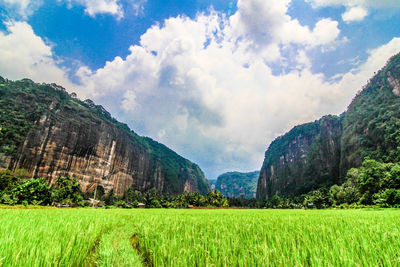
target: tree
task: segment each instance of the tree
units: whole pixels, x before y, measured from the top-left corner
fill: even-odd
[[[119,200],[118,199],[114,194],[114,190],[112,188],[108,193],[107,195],[106,193],[104,200],[107,206],[108,205],[112,205]]]
[[[379,192],[381,188],[381,183],[389,173],[385,164],[376,161],[371,159],[367,158],[363,163],[359,170],[359,177],[361,198],[360,201],[363,204],[373,204],[373,195]]]
[[[208,205],[216,207],[228,207],[229,205],[227,200],[220,191],[216,190],[209,192],[206,196],[206,200]]]
[[[350,204],[358,202],[360,200],[359,185],[359,170],[355,168],[351,168],[347,173],[346,176],[346,180],[341,186],[335,185],[333,185],[330,189],[330,196],[333,203],[337,205],[340,205],[345,203]]]
[[[359,170],[356,168],[352,168],[347,172],[346,176],[346,180],[344,184],[349,187],[358,188],[359,186]]]
[[[314,207],[318,209],[326,208],[331,206],[332,204],[331,200],[327,191],[328,190],[321,189],[310,192],[305,198],[304,203],[305,207]]]
[[[400,191],[399,189],[389,188],[391,189],[386,189],[381,191],[373,196],[374,200],[374,204],[383,205],[383,206],[387,205],[391,206],[400,204]]]
[[[272,208],[279,208],[281,206],[282,202],[282,198],[277,195],[274,195],[271,199],[269,203]]]
[[[16,200],[16,204],[27,204],[42,205],[50,204],[51,192],[50,188],[47,183],[44,179],[32,179],[26,181],[12,189],[11,192],[12,198]]]
[[[157,189],[156,188],[152,188],[144,194],[144,205],[145,203],[146,207],[153,208],[160,208],[162,207],[160,202],[161,196]]]
[[[192,193],[186,193],[183,195],[185,199],[185,202],[189,204],[197,207],[204,206],[206,201],[202,195],[198,192],[194,192]]]
[[[139,202],[144,202],[144,197],[142,193],[143,192],[138,191],[133,189],[135,188],[131,187],[125,192],[123,199],[127,201],[132,203],[136,201]]]
[[[6,170],[1,172],[0,173],[0,192],[3,191],[3,192],[8,191],[14,187],[18,182],[18,178],[15,177],[10,170]]]
[[[389,174],[384,181],[385,182],[381,185],[384,187],[389,188],[400,189],[400,164],[391,164]]]
[[[52,191],[52,201],[55,202],[61,203],[62,202],[73,203],[77,203],[83,200],[83,198],[81,188],[79,183],[77,179],[76,178],[72,178],[68,176],[59,176],[55,184],[51,187]]]
[[[344,203],[345,201],[344,193],[343,188],[342,186],[334,185],[330,187],[329,193],[330,197],[333,204],[339,205]]]

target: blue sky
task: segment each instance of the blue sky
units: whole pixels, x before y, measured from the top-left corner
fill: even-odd
[[[204,1],[168,1],[162,0],[137,2],[142,6],[138,9],[128,3],[133,1],[119,1],[123,9],[123,18],[119,19],[114,15],[107,13],[100,13],[90,17],[85,11],[85,5],[76,5],[68,6],[68,2],[64,1],[47,1],[43,2],[35,12],[27,18],[27,22],[31,25],[37,35],[48,39],[50,42],[55,44],[54,49],[54,53],[65,58],[65,60],[71,59],[80,61],[92,68],[100,68],[104,66],[105,62],[112,60],[117,56],[126,57],[129,53],[128,49],[132,44],[136,44],[140,41],[140,36],[145,33],[148,28],[155,24],[162,24],[165,19],[182,15],[194,18],[198,12],[206,12],[212,7],[216,10],[227,13],[231,6],[235,7],[234,2],[225,0],[216,2]],[[2,13],[4,18],[10,17],[10,9],[5,9]]]
[[[137,133],[151,137],[165,144],[189,159],[199,164],[210,180],[227,171],[251,171],[261,168],[264,152],[271,141],[297,124],[315,120],[326,114],[340,114],[373,73],[382,67],[391,55],[400,52],[400,0],[287,0],[193,1],[131,0],[0,0],[0,74],[10,79],[30,78],[39,82],[57,82],[83,99],[89,98],[104,106],[119,120],[127,123]]]

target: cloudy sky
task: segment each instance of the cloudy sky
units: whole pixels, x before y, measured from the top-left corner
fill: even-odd
[[[400,52],[400,0],[392,0],[179,0],[0,0],[0,75],[13,80],[27,77],[39,82],[56,82],[83,99],[89,98],[104,106],[119,120],[125,122],[138,134],[148,136],[165,144],[187,158],[199,164],[210,180],[227,171],[250,171],[260,169],[265,151],[272,140],[298,124],[314,120],[326,114],[339,114],[344,111],[354,95],[367,81],[394,54]]]

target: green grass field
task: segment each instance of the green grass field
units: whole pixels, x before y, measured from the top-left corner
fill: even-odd
[[[157,210],[53,209],[0,209],[0,266],[400,266],[400,210],[232,210],[177,210],[161,209]]]

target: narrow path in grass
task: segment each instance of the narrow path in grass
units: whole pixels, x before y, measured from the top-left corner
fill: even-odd
[[[96,250],[99,245],[101,238],[102,234],[100,234],[96,239],[91,249],[90,250],[85,266],[92,267],[92,266],[96,266],[95,260],[96,256]]]
[[[146,267],[152,267],[154,266],[153,261],[151,255],[140,242],[140,239],[139,234],[136,233],[131,236],[130,241],[132,247],[142,258],[143,265]]]
[[[103,236],[104,235],[110,232],[112,229],[111,227],[107,227],[104,231],[99,234],[93,244],[88,255],[85,265],[86,266],[90,267],[97,266],[96,259],[97,250],[99,246],[101,240]]]
[[[93,249],[89,256],[89,266],[141,266],[150,267],[154,266],[150,253],[145,250],[140,241],[139,234],[133,230],[135,230],[135,226],[131,221],[127,220],[100,236],[99,240],[94,244]]]

